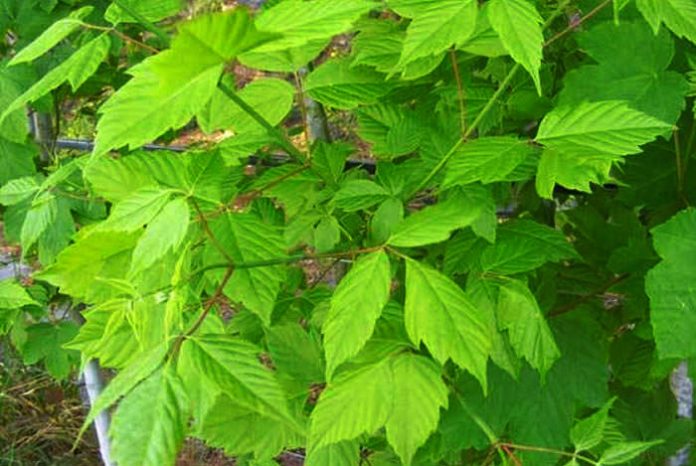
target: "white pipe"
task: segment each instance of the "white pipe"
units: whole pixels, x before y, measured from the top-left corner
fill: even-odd
[[[93,359],[88,361],[85,365],[82,375],[90,407],[93,406],[95,401],[102,392],[104,387],[104,384],[101,373],[101,369],[97,361]],[[107,410],[103,410],[96,418],[94,422],[100,453],[104,466],[117,466],[111,459],[111,446],[108,434],[110,422],[110,417]]]

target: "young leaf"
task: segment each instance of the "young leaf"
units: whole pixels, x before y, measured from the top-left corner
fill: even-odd
[[[115,412],[110,430],[110,434],[113,439],[113,458],[121,466],[158,466],[174,464],[179,449],[185,437],[188,420],[188,400],[181,381],[172,366],[168,366],[152,374],[133,389],[122,401]]]
[[[15,55],[9,63],[10,66],[25,62],[30,62],[44,54],[76,30],[82,26],[82,19],[89,15],[94,9],[90,6],[86,6],[72,12],[66,17],[55,22],[32,42]]]
[[[34,177],[28,176],[26,177],[18,178],[10,181],[0,187],[0,203],[7,206],[17,204],[34,195],[39,189],[39,185]]]
[[[386,423],[386,430],[387,440],[401,459],[404,465],[410,466],[412,459],[418,448],[422,446],[428,438],[437,428],[440,416],[440,409],[448,407],[448,390],[441,377],[440,368],[430,359],[410,353],[404,353],[396,358],[392,363],[394,388],[392,410]]]
[[[470,302],[458,285],[436,270],[409,259],[406,264],[406,293],[404,315],[406,328],[410,338],[417,345],[423,342],[438,361],[444,364],[449,358],[461,367],[467,370],[479,380],[485,391],[486,387],[486,366],[492,343],[487,328],[485,317]]]
[[[273,260],[281,260],[287,256],[283,239],[278,229],[261,222],[254,214],[228,214],[219,217],[209,225],[216,241],[224,247],[231,259],[240,266],[235,270],[224,290],[226,295],[234,300],[240,301],[260,318],[264,324],[269,325],[272,310],[278,293],[285,278],[286,270],[282,264],[269,264],[263,267],[243,267],[242,264]],[[221,260],[220,253],[215,247],[209,245],[209,256],[217,261]]]
[[[482,271],[497,274],[509,275],[521,273],[536,269],[547,262],[559,262],[563,260],[580,258],[577,253],[561,231],[549,227],[530,220],[522,219],[509,222],[498,228],[496,242],[486,247],[481,253],[479,259],[479,265]]]
[[[441,0],[418,12],[408,27],[398,67],[403,68],[408,64],[420,58],[427,57],[441,53],[456,43],[463,41],[473,33],[475,27],[478,7],[476,0]]]
[[[271,458],[281,453],[284,448],[302,445],[303,439],[285,425],[270,417],[266,417],[237,403],[230,397],[223,395],[218,397],[214,405],[210,407],[202,421],[196,434],[210,446],[223,449],[228,456],[237,456],[252,454],[257,458]]]
[[[539,71],[541,65],[543,41],[544,41],[541,25],[543,20],[532,3],[525,0],[491,0],[488,9],[488,16],[490,23],[499,36],[503,44],[514,60],[522,65],[531,75],[539,94],[542,93]]]
[[[670,125],[633,109],[624,101],[606,101],[605,102],[585,103],[575,106],[557,108],[545,116],[540,125],[536,140],[544,145],[577,154],[591,156],[599,154],[627,155],[640,152],[640,145],[650,142],[659,135],[671,129]]]
[[[23,287],[12,281],[6,279],[4,280],[0,280],[0,309],[13,309],[32,304],[38,304],[29,295]]]
[[[687,209],[679,213],[666,222],[652,230],[654,248],[663,260],[648,272],[645,281],[645,289],[650,299],[650,317],[659,358],[689,358],[696,355],[696,342],[693,336],[696,331],[696,296],[691,285],[696,278],[696,270],[693,265],[696,258],[696,242],[693,235],[696,228],[696,209]]]
[[[571,430],[570,435],[571,440],[577,452],[591,449],[600,444],[604,436],[604,432],[609,416],[609,411],[616,398],[613,398],[603,406],[600,410],[588,417],[576,423]]]
[[[119,3],[123,4],[129,9],[148,21],[155,22],[173,15],[180,11],[182,4],[182,0],[120,0]],[[139,22],[137,18],[133,18],[127,13],[114,1],[107,9],[104,16],[105,19],[113,24],[133,22]]]
[[[158,188],[143,188],[133,193],[127,198],[116,204],[108,219],[99,225],[98,229],[102,231],[116,231],[131,232],[139,230],[146,224],[151,222],[168,202],[171,195],[170,191]]]
[[[168,349],[167,344],[160,344],[139,357],[131,364],[121,371],[110,381],[91,407],[87,416],[80,430],[78,437],[81,437],[89,426],[96,418],[98,414],[115,403],[122,397],[129,393],[143,380],[147,378],[160,367],[167,353]]]
[[[187,352],[198,371],[198,375],[208,379],[239,404],[248,409],[294,427],[296,422],[289,413],[285,396],[273,373],[261,364],[257,356],[259,350],[248,342],[228,335],[209,334],[199,337],[187,339],[182,346],[182,352]]]
[[[338,466],[353,466],[359,463],[360,459],[360,443],[356,440],[344,441],[328,445],[308,452],[305,461],[305,466],[323,466],[327,465]]]
[[[236,94],[272,125],[276,125],[281,122],[290,111],[294,100],[295,90],[292,85],[283,80],[274,78],[262,78],[251,82]],[[266,132],[264,128],[221,91],[217,90],[208,103],[197,115],[197,120],[202,129],[206,132],[212,132],[219,129],[233,129],[236,135],[250,133],[261,133]]]
[[[507,330],[510,343],[516,354],[526,359],[530,365],[538,370],[543,378],[556,360],[560,357],[560,352],[557,346],[553,335],[540,309],[534,296],[525,284],[517,280],[506,280],[501,284],[497,307],[497,314],[500,330]]]
[[[632,442],[624,442],[613,445],[603,452],[597,464],[599,466],[605,466],[623,464],[637,457],[654,446],[663,443],[663,440],[655,440],[657,441],[643,442],[636,441]]]
[[[107,56],[111,42],[107,35],[102,34],[89,42],[76,51],[65,61],[45,74],[42,78],[13,101],[0,116],[0,122],[16,110],[21,108],[29,102],[35,101],[67,81],[75,92],[96,70],[100,64]]]
[[[246,10],[236,9],[232,12],[203,15],[182,26],[170,49],[148,58],[129,70],[133,78],[113,95],[100,109],[101,117],[98,123],[94,154],[101,155],[112,149],[127,145],[134,148],[149,142],[171,128],[180,128],[204,107],[213,94],[224,63],[232,59],[238,54],[268,40],[271,36],[258,32],[254,27]]]
[[[664,22],[673,33],[679,37],[687,39],[693,43],[696,43],[696,5],[689,0],[637,0],[636,5],[647,21],[657,33],[660,23]]]
[[[323,326],[324,344],[327,361],[327,378],[330,378],[336,368],[341,364],[357,354],[373,333],[375,324],[389,298],[391,278],[389,259],[384,251],[379,251],[361,257],[341,281],[335,291],[331,301],[331,306]]]
[[[350,109],[358,106],[376,103],[378,99],[389,93],[395,86],[390,82],[385,82],[385,76],[366,67],[353,67],[347,58],[327,61],[310,73],[307,77],[305,84],[305,89],[309,96],[326,105],[340,109]]]
[[[443,188],[459,185],[465,185],[479,181],[485,184],[501,181],[513,181],[515,169],[536,153],[535,149],[526,142],[515,137],[503,136],[496,137],[485,137],[473,140],[463,145],[448,162],[446,170],[445,178],[442,184]]]
[[[370,207],[385,200],[389,197],[389,193],[381,186],[370,180],[351,180],[344,183],[334,196],[334,201],[337,207],[348,212],[362,210]]]
[[[177,249],[185,237],[188,230],[190,214],[188,204],[184,198],[179,197],[167,203],[162,209],[149,223],[143,235],[139,240],[134,250],[131,267],[131,273],[134,274],[146,269],[162,258],[168,251]]]
[[[365,0],[345,0],[337,3],[332,0],[319,0],[308,3],[301,0],[287,0],[265,10],[257,19],[256,24],[260,31],[282,35],[278,39],[258,47],[254,52],[268,52],[300,47],[312,41],[324,41],[349,29],[355,20],[375,6],[372,2]]]
[[[61,292],[90,303],[107,300],[121,293],[107,279],[112,278],[120,278],[124,277],[128,269],[132,249],[135,245],[138,235],[113,232],[92,232],[79,238],[78,241],[61,251],[57,258],[56,262],[35,276],[61,288]]]
[[[312,414],[309,439],[309,451],[314,452],[323,447],[347,440],[352,440],[364,433],[371,434],[386,423],[392,406],[392,373],[387,360],[376,364],[369,365],[349,372],[343,372],[332,381],[322,393]]]
[[[482,205],[473,202],[461,193],[457,193],[451,197],[432,206],[428,206],[404,219],[394,230],[387,244],[399,247],[414,247],[441,242],[447,239],[454,230],[470,225],[479,217]]]

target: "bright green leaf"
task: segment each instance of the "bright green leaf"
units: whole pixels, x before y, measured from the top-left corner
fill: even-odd
[[[506,280],[500,284],[500,290],[497,307],[498,324],[501,330],[507,330],[510,343],[516,354],[529,362],[531,366],[539,370],[543,378],[554,363],[560,356],[560,352],[555,342],[554,337],[534,296],[525,284],[517,280]]]
[[[188,399],[182,384],[171,365],[152,374],[136,386],[120,403],[113,417],[110,432],[113,442],[113,459],[123,466],[158,466],[174,464],[179,450],[184,440],[188,424]]]
[[[324,344],[327,360],[327,374],[329,379],[338,366],[357,354],[373,333],[376,322],[389,298],[391,279],[389,258],[382,250],[361,257],[341,281],[335,291],[331,301],[331,306],[323,326]]]
[[[405,325],[410,338],[417,346],[423,341],[435,358],[443,364],[449,359],[470,372],[480,381],[485,391],[486,383],[486,366],[491,347],[491,342],[484,315],[475,308],[458,285],[436,270],[412,260],[407,260],[406,267]]]
[[[597,464],[599,466],[605,466],[623,464],[637,457],[654,446],[664,442],[661,440],[655,440],[657,441],[643,442],[639,442],[639,441],[619,443],[611,446],[603,452]]]
[[[431,434],[436,430],[440,416],[440,409],[448,407],[448,390],[442,379],[439,366],[427,358],[409,353],[405,353],[396,358],[392,364],[394,388],[392,411],[386,423],[386,431],[387,439],[401,459],[404,465],[409,466],[417,449],[423,445]]]
[[[572,442],[575,447],[576,451],[582,451],[591,449],[600,444],[604,436],[604,432],[609,418],[609,411],[616,399],[613,398],[608,402],[599,410],[590,416],[577,422],[573,427],[570,433],[570,437]]]
[[[136,273],[147,268],[159,260],[170,250],[176,250],[181,244],[188,230],[190,214],[188,204],[184,198],[179,197],[167,203],[162,209],[149,223],[143,235],[139,240],[134,250],[131,268],[132,273]]]
[[[389,194],[383,187],[370,180],[351,180],[344,183],[334,196],[334,201],[337,207],[349,212],[366,209],[388,198]]]
[[[645,289],[650,299],[650,317],[659,358],[676,358],[683,359],[696,356],[696,341],[694,337],[696,330],[696,292],[694,285],[696,278],[696,270],[693,265],[696,260],[696,239],[694,235],[696,228],[696,210],[690,209],[680,212],[669,220],[652,230],[654,248],[663,260],[648,273],[645,280]]]
[[[542,92],[539,74],[542,56],[542,48],[544,40],[541,27],[543,20],[532,3],[525,0],[491,0],[488,10],[488,16],[490,23],[499,36],[503,44],[514,60],[521,64],[531,75],[539,94]]]

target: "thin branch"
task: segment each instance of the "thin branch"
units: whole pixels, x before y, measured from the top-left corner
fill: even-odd
[[[606,293],[609,289],[628,278],[631,274],[625,273],[614,277],[599,288],[589,293],[581,295],[579,298],[567,304],[550,311],[548,315],[550,317],[555,317],[573,310],[578,306],[587,302],[599,295]]]
[[[590,458],[580,455],[576,453],[572,453],[561,450],[549,448],[532,446],[515,444],[513,443],[502,442],[497,444],[500,447],[506,449],[511,449],[523,451],[557,454],[557,455],[579,459],[594,465],[598,464],[597,462]]]
[[[590,19],[611,3],[614,0],[606,0],[600,4],[584,16],[577,21],[573,22],[565,29],[556,34],[546,41],[543,45],[545,47],[555,42],[567,34],[575,30],[586,21]]]
[[[451,49],[449,52],[457,89],[457,98],[459,107],[461,132],[462,136],[466,134],[466,111],[465,98],[463,86],[455,49]]]
[[[225,260],[230,264],[234,262],[225,249],[218,241],[211,229],[202,211],[195,198],[191,197],[192,203],[196,211],[202,227],[204,231],[209,238],[214,247],[221,253]]]
[[[274,138],[276,143],[290,156],[300,163],[304,162],[305,156],[300,150],[295,147],[279,129],[272,125],[252,107],[248,104],[231,88],[222,82],[218,82],[218,87],[224,94],[265,129]]]
[[[188,337],[194,334],[203,323],[213,306],[220,298],[223,294],[225,287],[229,281],[235,268],[233,265],[229,265],[220,283],[216,289],[213,295],[206,303],[203,308],[203,312],[194,323],[183,335],[184,338]]]
[[[121,0],[114,0],[114,4],[120,8],[126,13],[133,18],[146,29],[156,35],[165,45],[170,46],[171,40],[167,33],[161,28],[155,25],[148,20],[142,15],[128,6],[124,4]]]

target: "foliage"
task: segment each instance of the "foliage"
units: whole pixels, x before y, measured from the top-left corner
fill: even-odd
[[[678,418],[668,378],[679,362],[696,357],[696,192],[693,99],[696,89],[696,0],[345,0],[274,0],[259,8],[154,0],[132,1],[0,0],[0,104],[0,201],[5,241],[22,249],[17,259],[32,267],[31,278],[0,280],[0,329],[27,364],[42,364],[55,378],[64,379],[92,357],[117,373],[90,411],[83,431],[101,410],[115,408],[111,431],[114,458],[120,465],[172,465],[186,437],[196,438],[250,465],[265,465],[289,450],[305,456],[307,465],[659,464],[691,439],[692,421]],[[95,149],[87,155],[37,146],[28,133],[26,105],[41,113],[74,111],[95,121]],[[312,140],[311,115],[320,103],[333,123],[335,140]],[[143,151],[144,144],[185,140],[194,128],[197,141],[182,150]],[[79,326],[67,317],[71,308],[85,319]],[[320,278],[344,269],[336,284]]]

